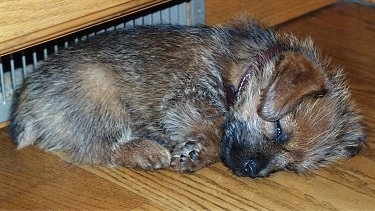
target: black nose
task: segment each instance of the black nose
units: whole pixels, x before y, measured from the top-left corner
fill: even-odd
[[[247,175],[252,178],[254,179],[255,178],[259,175],[260,170],[261,170],[259,161],[258,161],[255,159],[248,159],[244,164],[244,169]]]

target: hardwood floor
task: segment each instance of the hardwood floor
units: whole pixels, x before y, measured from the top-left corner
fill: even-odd
[[[32,147],[17,151],[11,141],[6,128],[0,129],[0,210],[44,209],[57,210],[184,210],[345,210],[375,210],[375,99],[375,7],[367,7],[357,4],[338,3],[277,27],[283,31],[290,31],[301,37],[312,36],[316,43],[324,52],[332,57],[332,63],[344,66],[350,83],[354,99],[361,108],[367,129],[368,141],[366,148],[357,156],[348,160],[344,160],[329,168],[298,175],[282,171],[264,179],[254,179],[236,177],[220,163],[213,165],[194,174],[180,174],[167,170],[152,172],[137,171],[123,168],[113,169],[70,165],[62,161],[58,156],[44,152]]]

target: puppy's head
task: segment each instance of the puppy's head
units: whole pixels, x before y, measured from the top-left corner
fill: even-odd
[[[252,76],[247,87],[231,108],[223,130],[224,134],[221,146],[222,161],[238,176],[249,176],[253,178],[267,176],[273,172],[281,170],[302,171],[325,166],[341,158],[351,157],[358,153],[364,142],[365,137],[358,113],[350,98],[348,90],[343,81],[341,70],[327,70],[329,65],[322,65],[300,52],[287,51],[282,53],[265,64],[260,72]]]

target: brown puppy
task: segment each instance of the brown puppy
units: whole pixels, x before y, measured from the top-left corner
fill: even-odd
[[[11,131],[19,148],[34,144],[48,150],[62,151],[69,154],[73,162],[112,166],[129,166],[149,170],[171,167],[179,172],[192,172],[220,160],[219,150],[224,163],[238,175],[244,175],[253,177],[266,176],[271,172],[283,169],[298,171],[324,166],[340,158],[353,156],[358,152],[365,140],[363,129],[356,109],[350,100],[348,90],[344,84],[341,70],[329,69],[327,63],[322,61],[310,40],[301,41],[289,34],[280,34],[263,27],[253,20],[239,20],[226,26],[212,27],[196,26],[144,26],[107,33],[62,52],[56,57],[50,59],[31,74],[20,90],[14,110]]]

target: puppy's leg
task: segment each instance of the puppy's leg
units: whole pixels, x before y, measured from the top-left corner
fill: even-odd
[[[171,131],[170,136],[171,134],[172,139],[177,140],[177,143],[172,150],[171,167],[175,170],[181,172],[192,172],[216,162],[219,160],[219,146],[222,120],[222,116],[218,110],[210,106],[205,107],[203,106],[196,107],[188,103],[177,106],[168,113],[167,117],[171,117],[166,122],[167,129]]]
[[[115,156],[116,163],[121,166],[127,166],[147,170],[153,170],[165,168],[170,166],[170,162],[171,158],[170,153],[168,149],[153,141],[145,139],[137,139],[120,146],[116,151]]]
[[[138,138],[140,139],[129,140],[125,143],[116,143],[114,142],[110,143],[106,140],[92,142],[98,144],[93,144],[76,146],[64,151],[68,153],[69,158],[71,162],[76,162],[91,165],[100,165],[114,167],[120,166],[146,170],[153,170],[166,168],[170,166],[171,155],[169,150],[158,143],[148,139]]]
[[[219,143],[219,138],[216,133],[205,131],[197,131],[191,133],[186,136],[186,141],[176,145],[172,152],[171,167],[180,172],[193,172],[198,170],[209,165],[218,161],[219,159],[218,151]]]
[[[55,114],[55,118],[48,118],[50,121],[38,121],[35,117],[32,122],[26,115],[20,119],[17,115],[17,121],[13,121],[13,136],[20,149],[29,145],[35,144],[44,149],[57,152],[63,152],[64,157],[71,162],[92,165],[117,166],[122,166],[133,167],[146,170],[152,170],[170,167],[171,156],[168,149],[157,142],[150,138],[145,138],[137,135],[133,136],[134,131],[128,126],[129,122],[124,120],[124,117],[117,121],[110,121],[96,122],[99,126],[100,130],[95,130],[92,122],[87,120],[82,124],[75,125],[75,121],[68,121],[67,117],[57,118]],[[104,122],[109,124],[105,126]]]

